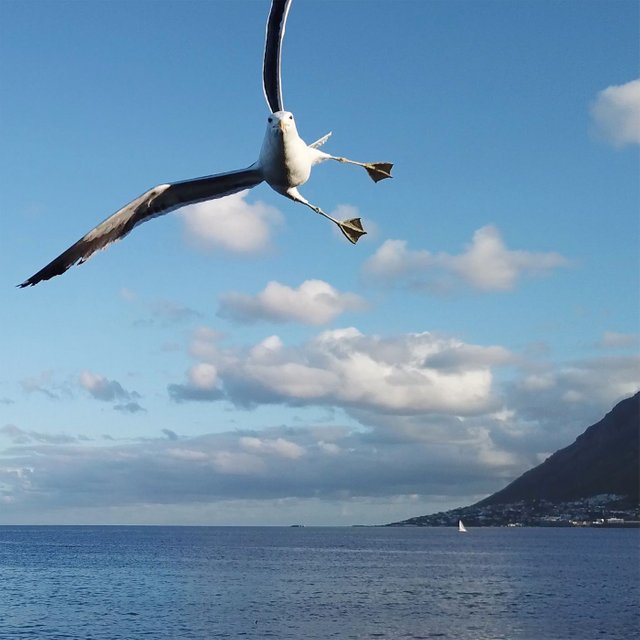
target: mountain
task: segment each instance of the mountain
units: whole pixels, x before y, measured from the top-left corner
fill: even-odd
[[[639,498],[640,438],[640,391],[633,396],[620,402],[601,420],[588,428],[571,445],[556,452],[541,464],[526,472],[503,489],[479,502],[477,506],[503,504],[541,499],[553,502],[564,502],[602,494],[623,495],[636,502]]]
[[[473,524],[506,524],[517,521],[532,524],[554,521],[567,522],[602,515],[603,511],[636,519],[640,502],[640,391],[633,396],[620,402],[598,422],[588,428],[571,445],[557,451],[541,464],[526,472],[503,489],[473,505],[427,516],[421,516],[395,523],[390,526],[449,526],[460,518]]]

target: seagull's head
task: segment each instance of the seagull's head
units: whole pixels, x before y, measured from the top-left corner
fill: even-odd
[[[279,135],[283,135],[289,132],[298,134],[293,114],[287,111],[278,111],[271,114],[268,118],[267,127],[269,131]]]

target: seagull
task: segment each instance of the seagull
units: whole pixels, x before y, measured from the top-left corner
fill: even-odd
[[[339,221],[305,199],[297,189],[309,179],[313,165],[330,160],[363,167],[375,182],[391,177],[392,164],[384,162],[364,163],[325,153],[319,149],[327,140],[331,133],[310,144],[306,144],[299,135],[293,113],[284,110],[281,81],[281,53],[287,18],[292,0],[273,0],[267,22],[263,68],[263,90],[270,112],[263,142],[257,161],[247,168],[188,180],[157,185],[141,195],[99,224],[46,266],[17,287],[24,288],[62,274],[74,265],[83,263],[97,251],[124,237],[140,224],[187,205],[224,197],[248,189],[265,182],[278,193],[307,207],[336,224],[347,239],[354,244],[366,233],[359,218]]]

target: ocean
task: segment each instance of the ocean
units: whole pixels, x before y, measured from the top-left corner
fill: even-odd
[[[1,526],[0,531],[0,639],[5,640],[168,640],[229,638],[258,639],[415,639],[436,638],[461,640],[626,639],[640,636],[640,529],[474,528],[465,533],[439,528],[203,527]]]

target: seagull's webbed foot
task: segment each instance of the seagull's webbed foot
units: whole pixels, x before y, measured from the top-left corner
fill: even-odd
[[[367,172],[374,182],[378,182],[384,179],[392,177],[391,172],[393,165],[392,163],[381,162],[375,163],[363,163],[355,161],[342,157],[332,157],[332,159],[342,163],[352,164],[363,167]]]
[[[343,234],[352,244],[356,244],[360,237],[367,233],[364,229],[360,218],[356,218],[340,221],[334,218],[326,213],[318,207],[310,205],[315,212],[335,223]]]
[[[367,233],[363,228],[360,217],[342,221],[335,221],[342,233],[352,244],[356,244],[360,237]]]
[[[392,163],[379,162],[381,163],[367,163],[363,165],[367,172],[374,182],[378,182],[384,179],[392,177],[391,172],[393,165]]]
[[[325,212],[319,207],[309,202],[298,192],[296,188],[289,188],[283,194],[295,201],[305,205],[311,209],[316,213],[326,218],[337,225],[340,230],[343,234],[352,244],[356,244],[360,237],[366,234],[360,218],[356,218],[340,221]]]

